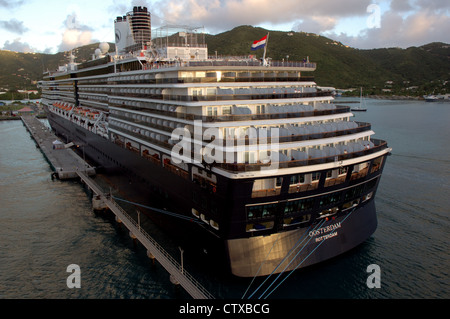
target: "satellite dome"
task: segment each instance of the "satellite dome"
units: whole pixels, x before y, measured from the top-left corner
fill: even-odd
[[[98,57],[102,54],[101,50],[99,48],[95,50],[95,56]]]
[[[109,50],[110,47],[108,43],[106,42],[102,42],[101,44],[100,42],[99,49],[100,49],[102,54],[106,54]]]

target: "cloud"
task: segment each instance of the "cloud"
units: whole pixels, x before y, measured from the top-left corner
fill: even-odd
[[[129,1],[121,0],[112,0],[112,5],[111,3],[108,7],[108,12],[110,12],[117,15],[118,16],[122,16],[126,14],[127,12],[132,11],[133,6],[143,6],[149,8],[151,7],[151,3],[145,0],[132,0],[131,5],[131,7]]]
[[[20,38],[17,38],[12,41],[6,41],[4,44],[3,49],[17,52],[22,52],[27,53],[34,52],[38,51],[36,49],[31,47],[28,43],[23,42],[22,43]]]
[[[69,13],[63,23],[65,29],[62,35],[62,39],[60,44],[58,47],[58,51],[67,51],[75,48],[81,46],[89,44],[96,41],[92,39],[92,34],[93,28],[86,25],[81,24],[79,20],[76,12],[71,12],[73,13]]]
[[[63,23],[64,27],[69,30],[91,31],[93,31],[93,28],[86,25],[81,24],[81,23],[78,18],[78,16],[76,12],[71,12],[73,13],[68,14],[66,18]]]
[[[443,13],[447,12],[446,13],[448,14],[450,10],[450,2],[447,0],[415,0],[417,1],[413,1],[413,4],[417,6],[419,10],[423,10],[423,9],[427,10],[431,10]]]
[[[381,0],[382,8],[379,25],[364,24],[373,11],[367,12],[368,6],[378,1],[372,0],[342,0],[338,1],[322,0],[175,0],[158,0],[154,1],[132,0],[131,6],[147,6],[152,16],[152,26],[156,27],[165,24],[189,25],[194,27],[204,26],[207,32],[214,34],[230,30],[241,25],[266,26],[274,26],[283,25],[283,28],[291,26],[291,30],[321,34],[357,48],[370,48],[395,46],[406,47],[413,45],[421,45],[434,41],[450,42],[446,30],[450,30],[448,23],[450,8],[450,0]],[[129,0],[113,0],[108,10],[118,15],[122,15],[131,10]],[[340,26],[348,25],[355,18],[359,19],[358,25],[367,26],[354,36],[344,33],[337,33],[337,30],[343,30]]]
[[[0,28],[2,28],[10,32],[15,33],[22,35],[24,33],[30,29],[26,28],[23,24],[23,21],[19,21],[15,19],[12,19],[8,21],[2,20],[0,20]]]
[[[430,9],[423,9],[403,17],[399,12],[389,11],[381,15],[381,22],[379,28],[367,28],[363,30],[355,37],[350,37],[342,33],[340,34],[332,33],[326,34],[331,38],[350,46],[364,49],[387,47],[399,47],[406,48],[412,46],[418,46],[433,42],[450,42],[450,38],[448,32],[450,29],[450,16],[444,13]]]
[[[11,0],[0,0],[0,7],[6,8],[9,9],[15,8],[20,6],[26,1],[22,0],[15,0],[17,1]]]
[[[282,1],[264,0],[185,0],[169,1],[159,0],[152,4],[151,11],[166,21],[172,23],[194,25],[203,25],[212,33],[225,31],[240,25],[258,25],[267,23],[274,24],[283,24],[289,21],[294,25],[305,23],[309,26],[313,23],[322,28],[328,28],[332,21],[333,25],[339,18],[365,14],[366,7],[370,4],[371,0],[343,0],[339,1],[317,0],[286,0]]]
[[[410,0],[391,0],[390,7],[392,11],[397,12],[404,12],[409,11],[413,9],[412,5],[410,4]]]
[[[314,16],[312,17],[306,18],[299,22],[294,24],[292,28],[293,31],[301,31],[306,32],[321,33],[326,31],[333,30],[336,26],[339,19],[331,17],[323,16]]]

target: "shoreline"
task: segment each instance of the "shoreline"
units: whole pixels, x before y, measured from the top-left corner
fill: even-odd
[[[389,95],[369,95],[368,98],[376,99],[395,100],[411,100],[424,101],[426,100],[422,97],[415,96],[411,96]]]
[[[8,121],[21,120],[20,116],[5,116],[7,117],[0,116],[0,121]],[[36,118],[41,119],[45,119],[48,117],[45,115],[39,115],[37,116],[36,117]]]
[[[423,97],[417,96],[411,96],[391,95],[368,95],[363,98],[377,99],[382,100],[403,100],[416,101],[420,101],[424,102],[426,101]],[[439,99],[435,101],[438,102],[450,102],[450,99]],[[356,98],[358,96],[340,96],[341,99],[349,97],[354,97]]]

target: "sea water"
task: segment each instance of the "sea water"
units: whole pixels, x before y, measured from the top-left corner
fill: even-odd
[[[355,112],[354,120],[371,123],[376,138],[386,140],[393,149],[392,155],[388,157],[375,200],[378,219],[378,229],[366,242],[349,252],[324,263],[281,276],[272,276],[260,287],[266,278],[236,278],[213,267],[206,267],[188,255],[184,255],[184,266],[218,299],[238,299],[252,295],[256,299],[271,283],[274,290],[268,299],[289,299],[346,298],[351,299],[450,298],[449,280],[450,204],[450,148],[448,139],[450,135],[450,103],[366,99],[367,112]],[[147,257],[145,248],[133,242],[126,231],[111,219],[93,212],[89,195],[77,181],[52,181],[49,165],[20,121],[2,121],[0,125],[0,299],[67,299],[182,299],[191,297],[181,288],[173,285],[163,267]],[[68,288],[69,265],[78,265],[80,270],[80,288]],[[179,261],[180,253],[176,244],[162,234],[159,242]],[[368,287],[371,265],[376,265],[379,270],[379,288]]]

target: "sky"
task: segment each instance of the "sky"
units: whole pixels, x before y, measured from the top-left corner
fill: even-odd
[[[165,24],[181,24],[204,28],[207,33],[216,34],[230,30],[241,25],[250,25],[271,30],[303,32],[320,34],[354,48],[365,49],[392,47],[406,48],[436,42],[450,43],[450,0],[245,0],[6,0],[0,0],[0,49],[22,52],[54,53],[69,50],[79,46],[97,42],[114,42],[114,19],[125,14],[135,6],[146,6],[152,14],[152,27],[156,28]]]

